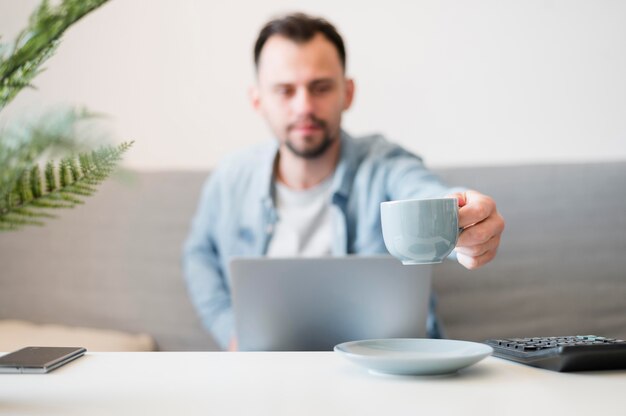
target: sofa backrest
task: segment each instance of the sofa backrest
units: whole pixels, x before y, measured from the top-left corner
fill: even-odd
[[[491,337],[595,333],[626,338],[626,162],[615,163],[442,169],[438,172],[452,185],[463,184],[493,196],[508,223],[498,257],[493,263],[478,271],[467,271],[454,262],[436,266],[434,284],[439,297],[439,308],[448,337],[479,340]],[[46,225],[0,235],[0,318],[16,318],[42,323],[55,323],[151,333],[162,350],[211,350],[217,347],[202,328],[187,295],[180,267],[180,252],[207,172],[134,173],[127,182],[109,181],[83,206],[58,213],[59,217]]]
[[[434,284],[439,294],[441,313],[450,337],[477,340],[495,337],[509,337],[598,333],[626,338],[626,162],[607,163],[449,169],[440,173],[451,184],[464,184],[494,197],[507,223],[497,258],[484,268],[474,271],[466,271],[457,264],[447,263],[437,269]]]

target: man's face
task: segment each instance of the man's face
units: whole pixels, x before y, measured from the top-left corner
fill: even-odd
[[[354,86],[353,82],[345,78],[339,56],[335,46],[318,32],[309,42],[299,44],[279,35],[274,35],[267,40],[260,54],[257,75],[257,84],[251,92],[253,106],[263,115],[278,140],[299,157],[311,159],[321,156],[339,137],[342,112],[349,108],[352,101]]]

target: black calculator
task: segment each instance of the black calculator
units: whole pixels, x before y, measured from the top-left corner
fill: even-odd
[[[491,339],[484,342],[494,349],[494,356],[518,362],[532,366],[562,372],[622,369],[626,369],[626,340],[591,335],[579,335],[575,336],[543,337],[521,338]]]

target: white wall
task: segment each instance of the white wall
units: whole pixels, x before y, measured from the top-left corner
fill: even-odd
[[[285,11],[301,10],[325,16],[337,25],[348,44],[348,73],[357,80],[356,104],[345,117],[345,128],[353,133],[381,132],[422,155],[431,166],[533,163],[626,159],[626,2],[617,0],[424,0],[414,1],[312,0],[218,1],[190,0],[114,0],[70,29],[56,55],[48,62],[48,70],[36,79],[37,92],[23,92],[3,114],[3,121],[36,106],[64,103],[87,105],[90,109],[110,114],[110,125],[117,140],[136,139],[136,145],[126,157],[128,166],[143,169],[201,169],[211,167],[227,152],[270,137],[266,126],[251,109],[247,100],[247,88],[253,80],[251,49],[258,30],[269,17]],[[13,38],[37,3],[33,0],[0,0],[0,29],[4,42]]]

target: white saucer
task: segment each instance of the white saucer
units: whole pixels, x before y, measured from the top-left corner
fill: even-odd
[[[373,339],[369,340],[347,342],[335,346],[334,350],[351,361],[370,370],[371,372],[400,375],[435,375],[452,373],[476,363],[490,355],[494,351],[490,346],[479,343],[465,341],[436,339]]]

